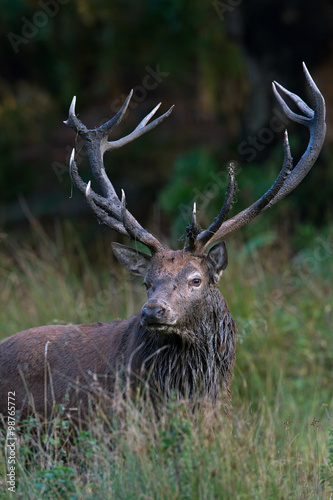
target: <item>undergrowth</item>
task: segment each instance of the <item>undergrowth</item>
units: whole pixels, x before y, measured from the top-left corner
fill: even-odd
[[[218,405],[214,408],[204,405],[193,413],[184,402],[171,401],[157,417],[148,403],[124,401],[109,416],[97,411],[86,429],[77,429],[75,436],[65,414],[59,416],[47,428],[31,417],[17,433],[16,458],[16,498],[89,499],[103,498],[126,499],[173,498],[206,499],[333,499],[333,432],[332,428],[333,376],[332,322],[333,308],[333,238],[332,227],[313,237],[308,247],[291,257],[284,247],[264,238],[244,243],[238,240],[229,244],[229,265],[219,285],[238,326],[237,357],[232,385],[234,414],[229,422]],[[39,225],[35,227],[30,242],[23,245],[12,237],[3,237],[0,259],[0,325],[2,338],[31,326],[56,323],[79,323],[125,317],[138,311],[144,301],[144,289],[112,262],[91,262],[71,224],[65,224],[56,228],[54,239],[50,239]],[[8,498],[6,440],[4,432],[0,439],[0,498]],[[97,253],[103,256],[103,244]]]

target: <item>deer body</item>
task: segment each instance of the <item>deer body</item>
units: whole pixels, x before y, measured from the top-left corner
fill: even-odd
[[[209,255],[193,256],[182,251],[165,251],[151,259],[145,254],[141,254],[126,248],[128,266],[133,272],[144,271],[147,265],[145,280],[149,298],[139,313],[126,320],[70,326],[57,325],[30,329],[19,333],[0,343],[0,409],[6,408],[8,392],[15,391],[15,396],[20,405],[21,416],[25,416],[30,408],[42,415],[51,413],[54,404],[65,404],[66,408],[87,410],[89,396],[99,386],[109,394],[118,389],[119,377],[125,386],[129,380],[132,391],[149,380],[149,394],[163,396],[176,392],[183,397],[195,398],[209,395],[215,398],[219,393],[223,394],[227,406],[231,399],[230,384],[235,356],[235,327],[228,308],[216,285],[218,276],[226,265],[225,245],[219,244]],[[117,251],[124,251],[123,245],[116,245]]]
[[[79,175],[74,149],[70,161],[70,173],[73,183],[85,198],[98,220],[117,232],[143,244],[149,249],[150,255],[116,243],[112,245],[116,257],[132,274],[143,276],[149,298],[138,314],[124,321],[73,326],[46,326],[21,332],[0,343],[0,413],[7,414],[7,393],[15,391],[17,408],[25,415],[31,405],[41,415],[50,415],[53,405],[62,403],[87,410],[89,393],[101,386],[111,395],[117,389],[116,382],[122,379],[126,387],[135,389],[141,384],[148,384],[150,394],[154,397],[176,393],[180,398],[210,397],[214,400],[221,392],[230,403],[230,383],[235,356],[235,326],[225,301],[218,291],[217,284],[227,264],[227,252],[223,237],[248,223],[262,212],[279,201],[294,189],[311,169],[321,150],[326,132],[324,100],[304,64],[305,76],[313,96],[313,110],[296,95],[273,82],[273,90],[287,117],[307,127],[310,133],[307,149],[297,164],[293,165],[287,132],[284,139],[284,162],[277,179],[266,193],[248,208],[228,219],[237,188],[233,166],[229,165],[229,180],[226,196],[220,212],[209,227],[204,230],[198,225],[194,203],[191,223],[186,229],[188,243],[183,250],[169,250],[139,224],[126,207],[125,194],[120,199],[105,171],[103,160],[104,152],[119,148],[152,129],[168,116],[172,109],[149,123],[159,105],[143,119],[132,133],[116,141],[108,141],[108,134],[121,120],[125,114],[131,97],[131,92],[120,110],[112,119],[95,129],[88,130],[75,114],[75,97],[72,102],[66,122],[84,141],[94,177],[101,194],[96,193]],[[286,95],[298,106],[302,114],[292,112],[282,98],[281,93]],[[205,250],[214,242],[219,242],[206,253]]]

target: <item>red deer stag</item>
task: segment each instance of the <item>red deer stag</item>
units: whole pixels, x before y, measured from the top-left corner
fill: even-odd
[[[236,188],[233,166],[229,166],[229,180],[226,196],[221,210],[210,226],[204,230],[198,224],[194,205],[191,224],[187,228],[187,247],[176,251],[166,248],[154,236],[144,229],[126,208],[124,191],[119,199],[102,163],[104,153],[121,147],[149,131],[170,115],[172,108],[163,115],[148,124],[159,106],[146,116],[133,132],[121,139],[109,142],[108,134],[123,118],[131,98],[131,92],[119,112],[109,121],[90,131],[75,115],[75,97],[70,107],[67,124],[84,140],[93,174],[101,194],[92,190],[90,182],[86,185],[79,175],[73,150],[70,162],[70,174],[74,184],[84,197],[99,221],[132,240],[140,242],[149,249],[150,255],[117,243],[112,244],[113,251],[122,265],[134,275],[143,276],[148,298],[141,311],[129,319],[72,326],[45,326],[29,329],[4,340],[0,345],[0,413],[7,414],[7,393],[15,393],[16,407],[24,416],[32,409],[42,415],[50,416],[54,403],[76,408],[80,405],[84,413],[87,409],[89,392],[98,384],[112,396],[116,382],[123,381],[125,387],[138,388],[138,384],[147,384],[151,395],[167,396],[173,393],[186,398],[206,396],[214,399],[222,393],[227,406],[231,405],[230,385],[235,357],[235,325],[225,300],[220,294],[217,284],[227,265],[227,250],[223,238],[248,223],[262,212],[282,199],[299,184],[314,164],[321,150],[325,135],[325,102],[304,64],[304,72],[313,97],[314,111],[298,97],[277,83],[273,83],[273,91],[289,120],[305,125],[309,129],[310,137],[306,151],[294,168],[286,131],[284,139],[284,160],[282,168],[271,188],[257,201],[241,212],[227,220],[227,216],[233,204]],[[290,110],[279,93],[288,96],[301,110],[302,116]],[[220,241],[206,253],[209,244]]]

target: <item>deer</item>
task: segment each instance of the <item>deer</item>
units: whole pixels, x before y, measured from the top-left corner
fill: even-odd
[[[79,174],[74,147],[70,158],[69,169],[73,184],[83,196],[100,223],[135,242],[139,242],[148,249],[147,253],[117,242],[112,243],[113,252],[120,263],[133,275],[143,277],[148,298],[139,312],[128,319],[77,325],[47,325],[28,329],[7,338],[0,343],[0,412],[4,416],[8,415],[8,393],[14,394],[18,413],[22,418],[32,411],[49,419],[56,404],[86,414],[89,406],[89,398],[98,385],[112,398],[116,392],[116,385],[121,384],[122,390],[133,394],[148,389],[151,397],[187,399],[207,398],[212,401],[222,398],[228,415],[232,409],[231,384],[235,360],[236,328],[225,299],[218,289],[218,283],[228,264],[228,257],[225,237],[244,226],[293,191],[308,173],[318,158],[325,138],[325,101],[303,62],[304,74],[313,98],[313,110],[299,97],[276,82],[272,83],[274,94],[289,120],[303,125],[309,129],[309,142],[303,155],[294,167],[286,129],[283,142],[284,158],[282,167],[272,186],[255,203],[228,219],[233,204],[237,187],[233,162],[229,164],[226,194],[220,211],[208,228],[202,229],[197,220],[197,211],[194,203],[190,222],[186,229],[186,242],[181,249],[171,250],[144,228],[127,209],[124,190],[119,198],[105,170],[103,159],[105,153],[122,147],[154,128],[169,116],[173,108],[151,121],[161,102],[148,114],[131,133],[117,140],[109,141],[109,132],[119,124],[127,111],[132,91],[114,117],[97,128],[89,129],[78,118],[75,111],[76,97],[71,102],[68,119],[64,123],[70,127],[83,139],[95,181],[99,192],[92,189],[91,182],[85,183]],[[292,111],[286,102],[286,96],[299,108],[301,115]]]

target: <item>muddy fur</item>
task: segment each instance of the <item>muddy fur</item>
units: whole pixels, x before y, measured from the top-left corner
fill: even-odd
[[[217,282],[224,268],[225,258],[223,246],[214,251],[214,255],[192,255],[187,252],[166,250],[152,257],[145,256],[139,266],[145,277],[148,299],[141,311],[131,318],[118,321],[66,326],[57,325],[32,328],[8,338],[0,343],[0,413],[7,415],[8,392],[15,391],[16,408],[22,418],[32,411],[49,419],[56,405],[63,405],[66,411],[84,414],[89,410],[91,402],[104,398],[107,406],[112,407],[112,401],[118,395],[146,393],[156,401],[171,397],[196,401],[202,398],[208,398],[213,401],[220,396],[225,401],[227,414],[231,407],[231,396],[230,385],[235,357],[235,326],[226,303],[217,287]],[[135,252],[135,263],[131,262],[133,250],[129,249],[125,264],[138,266],[138,256]],[[144,314],[145,310],[152,314],[148,319]]]
[[[215,399],[220,393],[229,403],[231,399],[230,385],[235,357],[235,346],[236,336],[234,323],[226,304],[224,300],[217,291],[213,289],[206,303],[205,311],[200,320],[195,316],[190,317],[181,334],[172,332],[152,335],[150,331],[141,327],[139,333],[138,341],[139,347],[132,363],[132,371],[140,373],[140,378],[144,380],[149,373],[149,385],[157,394],[162,393],[168,395],[175,393],[181,397],[190,398],[197,398],[208,396]]]

